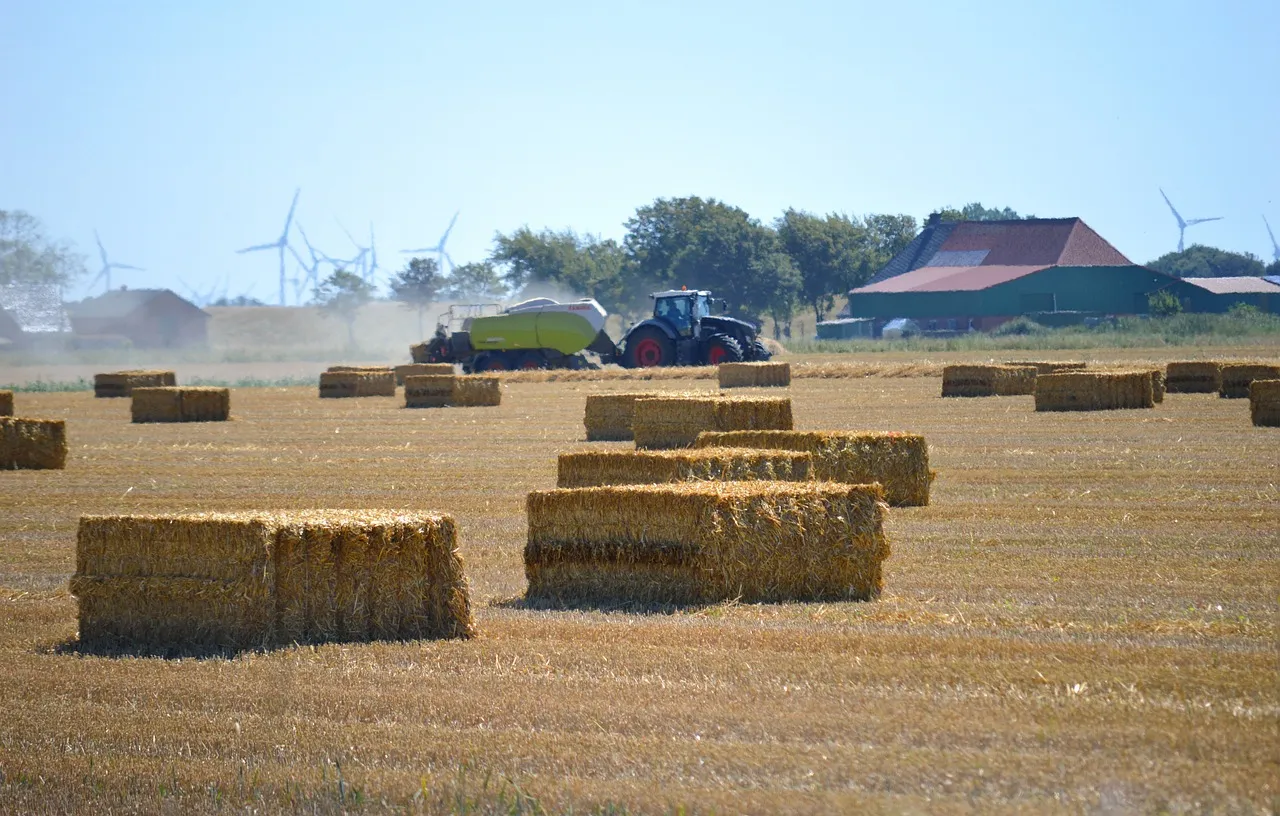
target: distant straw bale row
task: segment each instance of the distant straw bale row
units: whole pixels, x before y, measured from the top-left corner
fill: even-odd
[[[1033,365],[947,365],[943,371],[942,397],[975,397],[1028,395],[1034,393],[1037,374],[1037,368]]]
[[[1082,370],[1086,368],[1087,364],[1083,362],[1036,361],[1035,361],[1011,361],[1003,364],[1014,367],[1032,367],[1036,369],[1037,375],[1050,374]]]
[[[1184,362],[1169,362],[1166,367],[1165,387],[1168,393],[1215,393],[1220,390],[1222,383],[1222,363],[1214,361],[1188,361]]]
[[[294,512],[143,516],[82,517],[79,528],[76,572],[70,588],[79,601],[80,640],[89,646],[157,649],[196,648],[253,649],[298,642],[467,637],[474,633],[469,593],[457,547],[456,525],[450,516],[362,511],[306,511]]]
[[[405,379],[405,408],[412,408],[497,406],[501,404],[502,389],[500,379],[492,376],[439,374],[435,375],[411,375]]]
[[[94,374],[94,395],[98,398],[111,398],[130,397],[134,388],[147,387],[171,387],[176,385],[176,376],[173,371],[161,370],[127,370],[117,372]]]
[[[64,469],[68,450],[64,420],[48,420],[0,416],[0,470],[33,469]]]
[[[882,586],[882,562],[890,553],[883,526],[886,509],[879,486],[759,481],[755,482],[680,482],[669,484],[594,487],[533,492],[528,497],[528,537],[524,555],[529,599],[561,603],[632,603],[687,604],[739,599],[746,602],[841,600],[864,600],[878,596]]]
[[[14,393],[10,390],[0,390],[0,416],[12,416],[14,413]]]
[[[742,387],[782,387],[789,386],[791,382],[791,371],[790,364],[786,362],[753,362],[749,363],[721,363],[717,368],[718,383],[721,388]]]
[[[1260,380],[1255,379],[1250,383],[1249,390],[1250,407],[1252,423],[1257,426],[1280,427],[1280,379]]]
[[[1250,383],[1256,380],[1271,380],[1280,379],[1280,365],[1261,363],[1224,363],[1222,367],[1222,382],[1219,391],[1219,396],[1223,398],[1248,398]]]
[[[396,389],[395,372],[388,367],[374,370],[369,369],[345,370],[331,370],[321,373],[319,383],[319,397],[324,398],[349,398],[373,396],[395,396]]]
[[[214,387],[135,387],[132,391],[131,411],[132,421],[136,423],[228,421],[229,417],[230,396],[228,388]]]

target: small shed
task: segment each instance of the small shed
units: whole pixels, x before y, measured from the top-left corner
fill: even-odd
[[[845,318],[818,322],[816,326],[816,339],[821,340],[836,340],[874,337],[874,321],[870,319],[855,319]]]
[[[1222,277],[1182,278],[1177,286],[1171,288],[1182,303],[1184,311],[1191,312],[1223,313],[1240,304],[1252,306],[1265,313],[1280,314],[1280,285],[1262,277],[1246,276],[1242,277]]]
[[[208,313],[168,289],[131,290],[123,288],[67,306],[73,332],[79,338],[125,338],[136,348],[174,348],[206,345]]]

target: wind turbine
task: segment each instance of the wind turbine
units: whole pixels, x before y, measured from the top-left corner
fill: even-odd
[[[286,219],[283,231],[278,239],[271,243],[257,245],[237,250],[237,254],[273,249],[277,249],[279,253],[279,297],[281,306],[286,305],[285,284],[286,280],[285,263],[285,253],[286,247],[292,250],[288,242],[288,237],[301,188],[297,188]]]
[[[1179,235],[1178,250],[1180,252],[1184,251],[1184,235],[1187,227],[1202,223],[1219,220],[1223,217],[1196,218],[1188,220],[1184,220],[1161,189],[1160,190],[1161,194],[1177,221],[1180,233]]]
[[[1269,236],[1273,244],[1273,260],[1280,263],[1280,242],[1279,244],[1264,214],[1263,218],[1265,226],[1266,225]]]
[[[142,268],[126,264],[110,262],[105,249],[96,230],[94,234],[102,262],[102,268],[90,285],[91,287],[95,285],[101,280],[105,282],[104,293],[111,291],[111,270],[115,269],[139,271],[146,271]]]
[[[335,220],[357,250],[358,254],[349,262],[365,282],[369,282],[369,273],[366,261],[371,248],[359,245],[350,232],[341,221],[335,218]]]
[[[428,252],[437,253],[439,270],[443,273],[445,261],[449,264],[450,274],[456,266],[445,249],[446,242],[461,212],[457,211],[454,215],[437,245],[429,247],[414,249],[401,250],[401,254],[414,254]]]

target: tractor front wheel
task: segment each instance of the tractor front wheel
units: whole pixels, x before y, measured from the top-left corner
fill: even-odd
[[[647,327],[638,329],[627,338],[624,359],[625,367],[636,368],[674,365],[675,351],[673,343],[658,329]]]

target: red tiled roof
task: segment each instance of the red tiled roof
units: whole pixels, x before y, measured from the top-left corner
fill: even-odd
[[[1078,218],[1062,219],[1034,219],[1010,221],[964,222],[957,224],[939,250],[947,252],[987,250],[983,265],[1025,266],[1030,265],[1102,266],[1131,265],[1130,261]]]
[[[1043,270],[1052,264],[1039,265],[986,265],[966,267],[924,267],[852,291],[851,294],[917,292],[970,291],[983,289]]]

